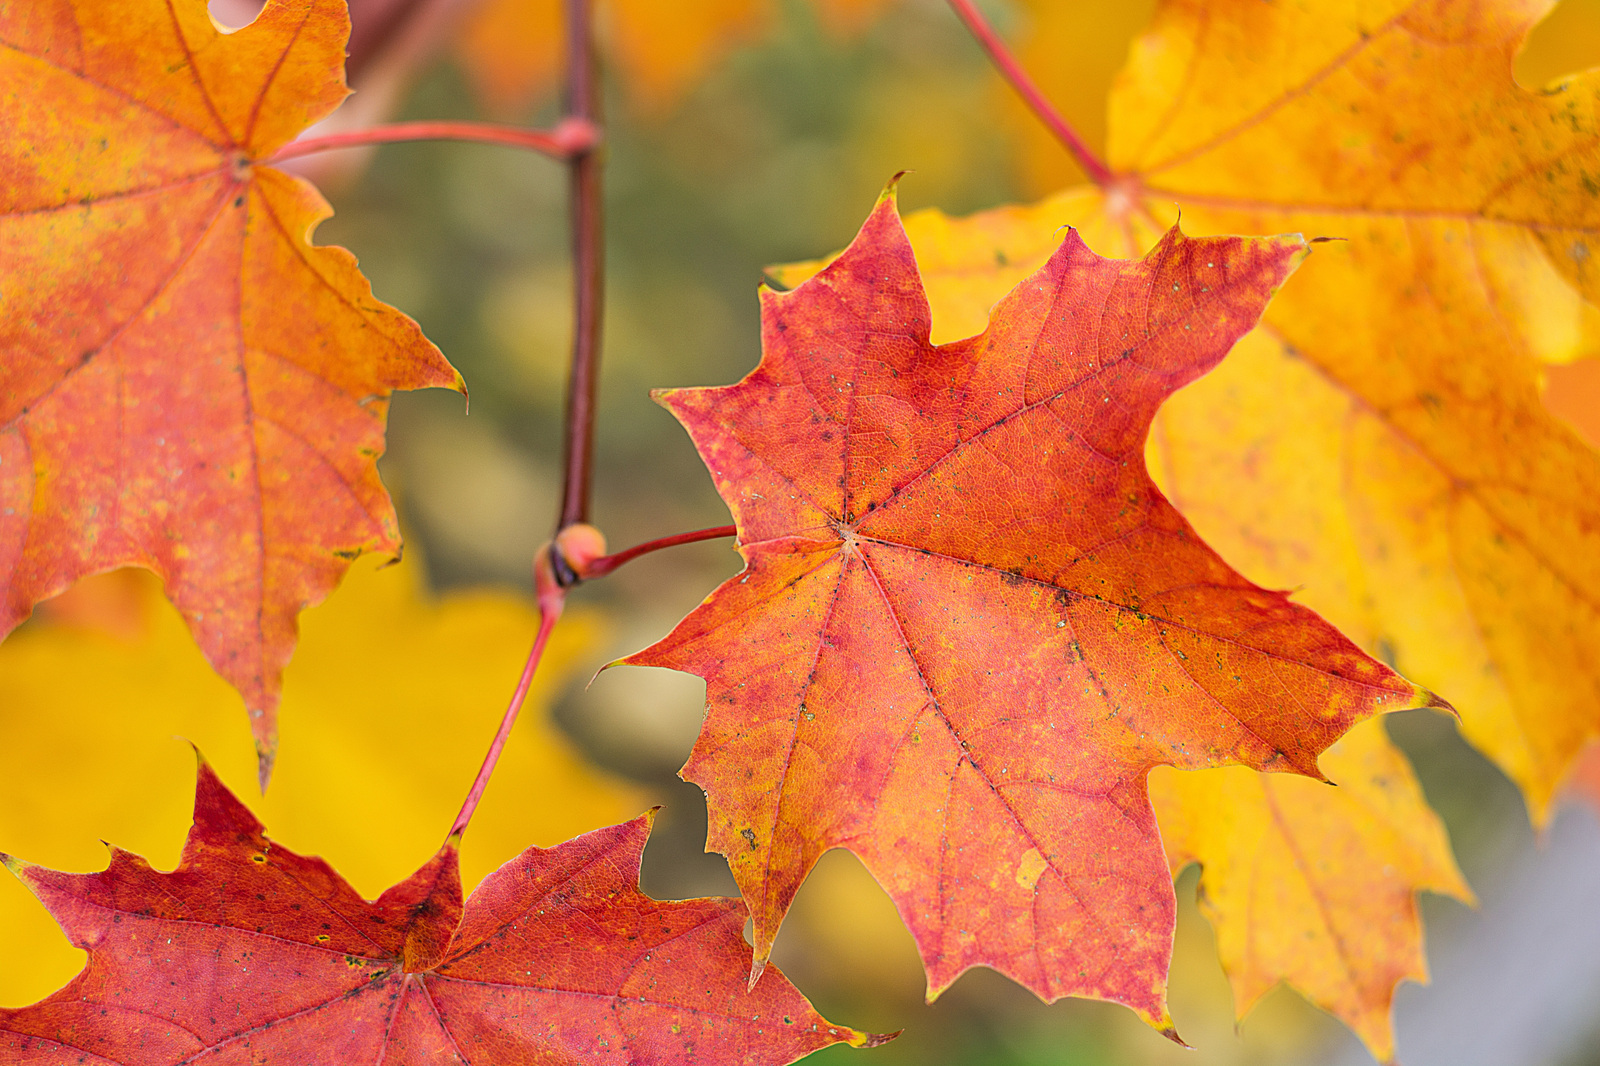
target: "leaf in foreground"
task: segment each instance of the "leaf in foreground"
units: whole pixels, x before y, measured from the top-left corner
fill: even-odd
[[[341,0],[273,0],[249,27],[224,35],[211,22],[204,0],[42,1],[0,10],[0,281],[0,634],[82,575],[131,564],[157,571],[211,663],[243,695],[266,772],[273,756],[281,671],[294,646],[297,612],[327,596],[356,555],[399,549],[392,506],[377,474],[389,394],[396,389],[460,385],[459,378],[411,320],[376,300],[348,251],[309,244],[309,233],[330,210],[309,185],[260,163],[345,98],[342,67],[348,20]]]
[[[652,816],[581,836],[549,850],[531,848],[490,875],[463,905],[454,840],[416,873],[372,902],[361,899],[325,862],[280,848],[202,761],[196,792],[194,821],[179,868],[167,874],[118,849],[102,874],[68,874],[5,860],[91,957],[84,971],[59,993],[34,1006],[0,1012],[0,1056],[18,1063],[112,1062],[134,1066],[192,1061],[301,1064],[573,1061],[633,1063],[731,1062],[786,1063],[829,1043],[871,1044],[880,1039],[828,1024],[776,971],[747,992],[743,908],[736,899],[655,902],[637,890],[638,867]]]
[[[971,965],[994,966],[1044,997],[1092,996],[1126,1004],[1169,1033],[1165,988],[1174,918],[1173,886],[1146,793],[1145,774],[1159,763],[1191,768],[1231,763],[1319,776],[1315,757],[1354,722],[1378,711],[1434,702],[1285,595],[1250,585],[1206,547],[1148,479],[1142,456],[1151,417],[1169,393],[1216,365],[1306,250],[1300,237],[1190,240],[1174,229],[1144,261],[1102,260],[1071,233],[1048,263],[1000,303],[983,335],[937,348],[929,343],[929,307],[890,193],[885,195],[848,251],[791,294],[763,293],[763,362],[738,386],[665,392],[660,398],[688,429],[736,519],[745,566],[659,644],[624,661],[684,669],[707,679],[708,721],[682,774],[708,791],[712,847],[726,856],[753,914],[758,970],[803,876],[829,847],[852,849],[889,893],[919,944],[934,996]]]
[[[1185,774],[1158,768],[1150,777],[1150,792],[1174,874],[1191,862],[1201,863],[1200,906],[1215,928],[1219,956],[1232,986],[1240,1018],[1282,980],[1349,1025],[1380,1061],[1391,1061],[1394,1049],[1391,1008],[1396,985],[1403,980],[1428,980],[1416,893],[1427,889],[1470,902],[1473,897],[1456,866],[1443,825],[1427,805],[1403,755],[1385,738],[1381,720],[1371,719],[1357,725],[1323,754],[1321,764],[1336,788],[1298,776],[1257,774],[1235,766]]]
[[[1600,127],[1594,105],[1600,74],[1593,71],[1532,92],[1512,80],[1512,58],[1529,28],[1551,6],[1543,0],[1391,0],[1362,8],[1337,0],[1291,5],[1218,4],[1171,0],[1138,42],[1110,100],[1109,160],[1119,177],[1109,190],[1073,188],[1038,204],[953,220],[930,214],[910,221],[940,330],[950,338],[980,327],[988,307],[1054,251],[1059,226],[1078,225],[1097,251],[1133,257],[1155,244],[1176,207],[1194,233],[1302,233],[1342,237],[1288,285],[1232,360],[1163,410],[1151,438],[1158,481],[1207,540],[1258,583],[1302,589],[1301,598],[1367,649],[1446,697],[1460,710],[1463,734],[1519,784],[1536,821],[1600,724],[1600,457],[1539,404],[1540,360],[1565,360],[1594,346],[1600,293]],[[813,265],[780,276],[791,284]]]

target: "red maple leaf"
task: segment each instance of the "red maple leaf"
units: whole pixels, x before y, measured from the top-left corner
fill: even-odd
[[[687,670],[707,679],[708,720],[682,775],[708,791],[711,847],[727,857],[754,916],[757,973],[800,882],[825,850],[850,848],[887,889],[919,945],[934,996],[971,965],[994,966],[1049,1000],[1070,994],[1120,1001],[1170,1033],[1164,993],[1175,911],[1172,883],[1145,787],[1152,766],[1198,767],[1234,763],[1319,776],[1316,757],[1353,723],[1378,711],[1439,703],[1366,655],[1310,611],[1243,579],[1204,544],[1149,480],[1142,456],[1152,415],[1168,394],[1211,368],[1257,320],[1266,301],[1306,251],[1301,237],[1188,239],[1175,229],[1143,261],[1102,260],[1070,232],[1050,262],[997,305],[984,334],[933,347],[927,301],[890,190],[840,258],[790,294],[763,292],[763,361],[738,385],[660,394],[690,433],[736,519],[746,566],[658,644],[624,661]]]
[[[486,878],[463,906],[454,839],[421,869],[371,903],[362,899],[325,863],[270,843],[258,822],[202,761],[197,784],[194,821],[179,868],[167,874],[116,848],[105,872],[76,876],[4,859],[90,957],[82,974],[38,1005],[0,1012],[0,1059],[13,1063],[113,1062],[130,1066],[185,1063],[388,1064],[583,1062],[651,1063],[716,1062],[784,1063],[837,1041],[867,1046],[882,1039],[830,1024],[777,972],[748,990],[743,905],[729,898],[657,903],[637,890],[639,863],[652,816],[584,835],[550,849],[531,848]]]

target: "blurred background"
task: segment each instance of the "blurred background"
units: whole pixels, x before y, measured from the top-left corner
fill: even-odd
[[[729,520],[685,434],[648,396],[651,388],[737,381],[760,357],[756,291],[767,265],[823,255],[847,244],[888,177],[903,169],[902,210],[933,206],[955,214],[1038,197],[1079,179],[1073,164],[993,74],[983,55],[941,0],[698,0],[694,3],[600,2],[605,66],[607,281],[594,517],[614,548]],[[530,153],[463,144],[410,144],[303,161],[337,210],[315,239],[352,248],[380,298],[411,314],[467,378],[472,401],[444,392],[397,395],[382,469],[408,536],[408,570],[437,596],[487,586],[526,594],[532,553],[551,533],[559,497],[560,432],[571,315],[565,169]],[[827,1050],[811,1061],[1076,1066],[1092,1064],[1364,1063],[1372,1060],[1342,1025],[1279,988],[1238,1028],[1208,927],[1193,908],[1195,869],[1183,874],[1171,1009],[1193,1052],[1169,1044],[1120,1007],[1071,1000],[1047,1006],[994,972],[972,971],[929,1007],[915,950],[889,902],[851,855],[831,852],[805,886],[779,939],[775,960],[828,1017],[863,1030],[906,1032],[878,1051]],[[1424,898],[1435,985],[1403,988],[1397,1001],[1400,1059],[1407,1063],[1509,1063],[1566,1066],[1600,1061],[1600,832],[1592,807],[1571,804],[1536,843],[1516,791],[1438,716],[1412,711],[1388,723],[1448,827],[1481,909]],[[645,859],[644,890],[662,899],[737,891],[720,857],[704,855],[704,798],[675,777],[699,730],[704,687],[696,677],[623,668],[589,679],[599,665],[657,639],[739,564],[728,540],[651,555],[574,595],[585,636],[566,651],[543,696],[553,739],[599,769],[622,801],[597,804],[593,826],[665,803]],[[558,116],[555,6],[526,0],[354,1],[353,98],[328,129],[385,119],[490,118],[548,125]],[[1103,140],[1106,91],[1154,0],[999,0],[981,5],[1071,122],[1097,147]],[[1518,78],[1530,87],[1600,61],[1600,0],[1565,0],[1519,60]],[[1552,375],[1550,405],[1574,421],[1600,410],[1600,370],[1589,360]],[[481,683],[491,718],[516,678],[513,664]],[[212,10],[223,23],[248,21],[250,0],[215,0]],[[573,805],[580,786],[566,776],[538,802]],[[286,701],[284,773],[299,725]],[[208,714],[238,715],[223,689]],[[529,618],[510,607],[518,642]],[[186,778],[175,791],[181,836]],[[436,843],[443,826],[421,825],[421,836]]]

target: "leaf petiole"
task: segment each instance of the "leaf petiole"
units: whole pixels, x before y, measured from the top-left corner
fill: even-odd
[[[736,535],[738,529],[732,525],[724,525],[655,539],[614,554],[598,556],[583,562],[568,557],[558,551],[555,563],[556,578],[568,587],[579,582],[605,576],[631,560],[656,551],[675,546]]]
[[[491,123],[460,121],[423,121],[386,124],[353,131],[299,139],[285,146],[266,161],[274,164],[290,159],[331,150],[413,141],[436,140],[453,140],[521,148],[538,152],[559,159],[569,159],[588,153],[599,143],[600,135],[598,126],[584,118],[568,117],[547,132]]]

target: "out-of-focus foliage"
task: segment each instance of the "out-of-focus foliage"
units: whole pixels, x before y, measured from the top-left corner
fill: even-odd
[[[692,3],[662,3],[657,0],[605,0],[598,6],[601,47],[632,104],[646,116],[670,111],[733,50],[768,37],[778,26],[780,5],[773,0],[696,0]],[[483,0],[470,14],[462,28],[456,48],[465,72],[488,110],[504,113],[522,111],[555,88],[562,70],[564,25],[561,0]],[[818,21],[839,38],[853,36],[869,25],[892,0],[813,0]]]

